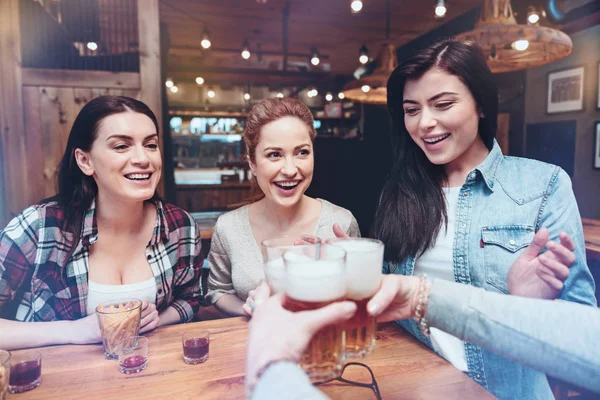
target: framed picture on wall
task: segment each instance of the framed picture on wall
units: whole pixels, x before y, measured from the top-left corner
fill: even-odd
[[[551,72],[548,75],[547,104],[547,114],[553,114],[583,110],[584,76],[584,66]]]
[[[594,168],[596,169],[600,169],[600,121],[597,121],[595,124],[594,146]]]

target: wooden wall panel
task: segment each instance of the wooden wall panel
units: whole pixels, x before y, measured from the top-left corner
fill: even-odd
[[[24,121],[26,146],[28,163],[27,180],[27,184],[30,189],[29,198],[32,203],[48,197],[46,187],[46,180],[44,174],[44,161],[48,150],[40,139],[40,132],[42,132],[41,103],[41,92],[39,87],[23,87]]]
[[[0,0],[0,121],[1,158],[4,188],[4,211],[0,216],[0,225],[2,226],[25,206],[28,196],[28,185],[25,184],[27,160],[25,148],[21,82],[22,78],[21,67],[19,0]]]

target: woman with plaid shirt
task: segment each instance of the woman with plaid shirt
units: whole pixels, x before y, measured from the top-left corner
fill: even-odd
[[[200,234],[193,218],[183,210],[159,200],[155,192],[161,175],[162,161],[158,143],[158,124],[155,116],[145,104],[127,97],[103,96],[90,101],[79,113],[70,132],[66,149],[58,168],[58,195],[28,208],[12,220],[0,234],[0,347],[9,349],[71,343],[80,344],[100,342],[100,332],[94,310],[98,303],[123,297],[143,298],[140,332],[146,332],[159,326],[190,321],[198,309],[202,296],[200,278],[202,261],[200,253]]]

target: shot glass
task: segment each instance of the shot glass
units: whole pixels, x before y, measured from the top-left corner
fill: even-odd
[[[8,389],[10,393],[20,393],[37,388],[41,383],[42,357],[41,353],[36,351],[27,351],[23,352],[15,352],[11,353],[9,382]]]
[[[118,354],[119,366],[119,372],[126,374],[131,374],[140,372],[146,369],[148,360],[148,338],[141,336],[128,337],[120,349]]]
[[[138,336],[141,318],[141,310],[142,300],[131,298],[124,298],[99,304],[96,309],[96,313],[98,318],[105,355],[107,359],[118,359],[119,350],[127,342],[128,338]]]
[[[183,357],[186,364],[198,364],[203,363],[209,359],[209,352],[210,336],[209,331],[198,329],[193,329],[184,332],[182,335]]]
[[[0,400],[5,400],[8,392],[10,368],[11,353],[5,350],[0,350]]]

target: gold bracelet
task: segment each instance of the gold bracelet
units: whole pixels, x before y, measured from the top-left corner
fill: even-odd
[[[414,319],[417,323],[422,334],[426,336],[430,336],[430,332],[428,324],[424,315],[426,311],[428,303],[428,298],[431,284],[426,274],[422,274],[419,276],[420,282],[418,297],[417,306],[416,306]]]

